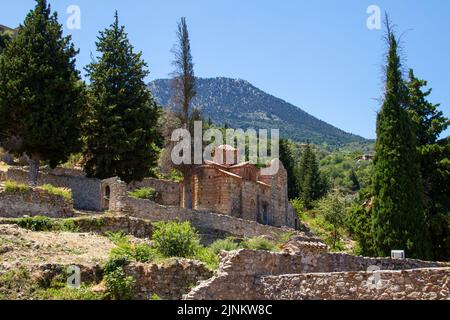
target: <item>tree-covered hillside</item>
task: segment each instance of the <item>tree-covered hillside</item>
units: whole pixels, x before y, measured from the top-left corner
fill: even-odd
[[[234,128],[262,128],[266,129],[279,128],[282,136],[298,142],[304,142],[308,140],[312,143],[337,146],[354,142],[366,142],[367,140],[359,136],[348,133],[314,117],[297,107],[262,91],[244,80],[225,78],[197,78],[197,94],[193,101],[193,105],[202,109],[204,119],[211,119],[213,123],[220,125],[226,124]],[[149,86],[157,101],[164,106],[169,105],[171,87],[170,80],[162,79],[151,82]]]

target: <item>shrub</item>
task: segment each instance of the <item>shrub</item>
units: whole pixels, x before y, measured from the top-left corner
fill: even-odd
[[[154,261],[157,257],[157,253],[148,244],[144,243],[135,244],[131,243],[127,237],[122,233],[108,233],[110,240],[118,247],[111,249],[111,257],[126,257],[128,260],[140,262],[149,262]]]
[[[197,250],[195,254],[195,259],[196,259],[206,264],[209,268],[213,270],[217,269],[219,262],[219,258],[218,256],[211,247],[206,247],[200,246]]]
[[[26,192],[31,189],[30,188],[28,185],[20,183],[14,182],[16,181],[7,180],[4,185],[6,193],[7,192]]]
[[[243,247],[247,249],[257,250],[274,251],[279,251],[279,249],[275,243],[263,237],[253,237],[255,238],[250,238],[245,240],[242,244]]]
[[[191,226],[189,222],[159,222],[155,224],[155,230],[152,237],[153,244],[156,250],[164,257],[193,257],[200,246],[200,239],[195,229]]]
[[[76,232],[79,232],[79,228],[76,225],[74,220],[68,219],[70,220],[64,220],[53,227],[53,231]]]
[[[209,246],[210,248],[215,254],[219,254],[221,250],[226,251],[231,251],[236,250],[240,248],[240,246],[233,237],[231,237],[224,239],[220,239],[216,241]]]
[[[104,271],[104,277],[105,285],[108,291],[109,296],[113,299],[118,300],[127,300],[132,297],[133,289],[135,281],[133,277],[125,275],[124,267],[129,263],[128,257],[113,257],[105,264]]]
[[[128,192],[129,196],[133,197],[134,198],[139,199],[154,200],[157,194],[156,190],[152,188],[144,187],[143,188],[139,188],[132,191]]]
[[[49,193],[54,195],[61,196],[65,199],[67,200],[71,200],[72,198],[72,192],[70,189],[66,188],[59,188],[49,184],[47,184],[39,187],[39,189],[43,190]]]
[[[25,218],[20,218],[16,220],[16,223],[19,227],[33,231],[50,231],[53,229],[54,223],[50,218],[43,216],[35,216],[37,217]]]

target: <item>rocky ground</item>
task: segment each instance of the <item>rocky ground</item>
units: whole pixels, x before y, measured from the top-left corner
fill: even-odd
[[[85,233],[53,232],[35,232],[23,229],[15,225],[0,225],[0,264],[4,268],[9,269],[10,267],[40,264],[81,264],[85,265],[96,264],[100,264],[105,261],[114,245],[107,237]]]

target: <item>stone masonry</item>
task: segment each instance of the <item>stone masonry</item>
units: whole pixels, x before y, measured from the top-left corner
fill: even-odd
[[[422,299],[436,297],[450,299],[449,286],[450,264],[407,259],[403,260],[395,260],[388,258],[373,258],[357,257],[345,254],[328,253],[324,247],[305,242],[298,242],[297,251],[292,251],[292,246],[279,253],[263,251],[245,250],[221,253],[219,268],[214,277],[201,283],[183,298],[191,300],[228,300],[232,299],[245,300],[278,299],[337,299],[344,297],[357,299],[362,298],[376,299],[392,297],[405,299],[412,295]],[[374,272],[367,272],[368,268],[374,266],[378,267],[383,272],[382,281],[384,291],[364,287],[368,282],[369,277],[374,276]],[[443,278],[438,281],[433,281],[439,277]],[[431,292],[435,293],[431,295],[424,295]],[[412,280],[417,275],[417,280]]]
[[[74,212],[72,201],[68,200],[61,196],[53,194],[38,188],[31,188],[28,190],[6,191],[0,185],[0,217],[15,218],[26,216],[36,216],[40,215],[55,218],[69,217],[73,216]]]

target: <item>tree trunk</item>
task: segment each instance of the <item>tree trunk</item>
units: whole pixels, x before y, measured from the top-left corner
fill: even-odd
[[[191,180],[189,175],[186,175],[184,178],[183,183],[183,187],[184,203],[184,207],[187,209],[192,209],[192,201],[191,184]]]
[[[37,184],[38,177],[39,171],[39,167],[40,157],[34,154],[29,158],[29,185],[32,186],[36,186]]]

